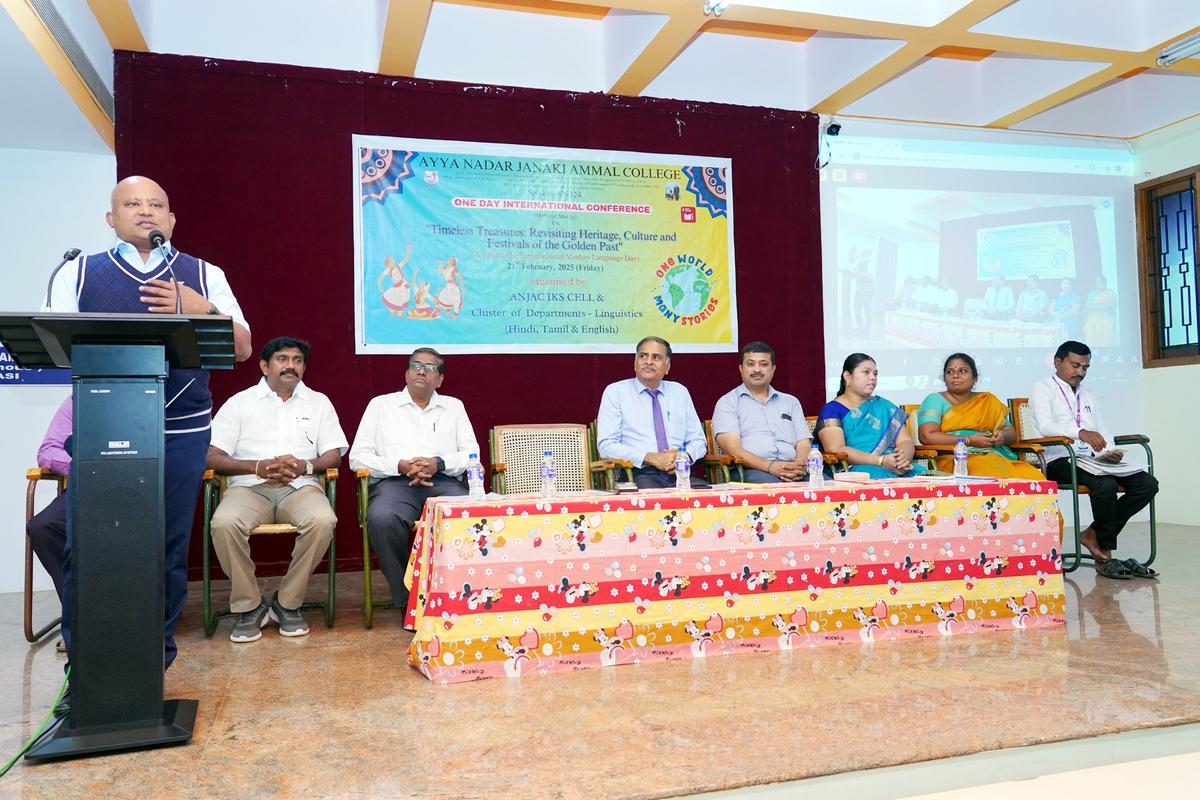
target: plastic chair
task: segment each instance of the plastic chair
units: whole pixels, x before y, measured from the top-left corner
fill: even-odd
[[[489,435],[492,490],[500,494],[539,492],[541,487],[540,469],[544,451],[553,451],[557,474],[556,489],[569,492],[592,489],[592,473],[589,458],[589,435],[587,427],[581,424],[520,424],[495,426]]]
[[[61,617],[57,617],[36,631],[33,628],[32,610],[33,596],[33,565],[34,555],[27,535],[25,541],[23,618],[25,639],[30,643],[35,643],[61,623]],[[63,494],[66,488],[67,477],[42,468],[31,468],[26,471],[27,483],[25,517],[26,525],[35,515],[36,490],[40,481],[52,480],[57,482],[57,495]]]
[[[1071,554],[1064,553],[1064,572],[1069,573],[1078,568],[1083,559],[1094,560],[1090,553],[1085,552],[1081,544],[1080,506],[1079,501],[1080,495],[1089,493],[1087,487],[1077,485],[1077,459],[1072,440],[1066,437],[1028,437],[1024,434],[1036,430],[1027,398],[1010,398],[1009,405],[1019,444],[1026,447],[1035,446],[1040,468],[1045,474],[1047,465],[1043,448],[1048,445],[1065,445],[1070,461],[1071,481],[1058,483],[1059,491],[1069,491],[1072,495],[1075,541],[1074,556],[1069,565],[1066,556]],[[1122,446],[1139,445],[1144,449],[1147,459],[1147,472],[1154,476],[1153,456],[1148,437],[1142,434],[1114,435],[1113,444]],[[1155,560],[1157,551],[1155,501],[1153,497],[1149,504],[1150,526],[1150,555],[1143,563],[1148,566]],[[1123,492],[1124,488],[1118,479],[1118,492]]]
[[[211,524],[212,516],[226,488],[226,477],[215,475],[214,470],[205,470],[202,490],[204,503],[202,591],[202,618],[205,636],[212,636],[220,618],[235,614],[230,609],[213,612],[211,598]],[[336,582],[336,528],[328,547],[328,596],[326,602],[305,602],[300,610],[324,609],[327,629],[333,627],[335,610]],[[319,477],[322,487],[331,506],[336,510],[336,483],[339,473],[338,468],[330,468]],[[270,523],[260,525],[251,530],[251,535],[279,534],[294,534],[298,532],[295,526],[284,523]]]

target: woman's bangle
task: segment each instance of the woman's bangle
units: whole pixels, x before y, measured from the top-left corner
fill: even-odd
[[[767,470],[766,470],[768,474],[773,475],[772,469],[773,465],[777,462],[775,460],[771,460],[768,464]]]
[[[260,478],[259,474],[258,473],[259,465],[261,462],[261,460],[255,462],[254,471],[254,475],[256,478]]]
[[[877,466],[882,467],[884,456],[880,455]]]

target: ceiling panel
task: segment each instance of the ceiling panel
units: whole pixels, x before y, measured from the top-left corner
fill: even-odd
[[[1074,61],[1059,61],[1007,55],[994,55],[977,61],[949,58],[928,58],[895,79],[845,108],[846,114],[982,126],[1053,91],[1068,85],[1106,66],[1102,64]]]
[[[1174,122],[1200,114],[1200,75],[1150,71],[1107,85],[1089,94],[1032,117],[1013,127],[1026,130],[1051,131],[1128,138],[1138,136]]]
[[[576,17],[503,10],[490,7],[434,2],[415,72],[418,77],[434,79],[592,92],[605,90],[603,21]]]
[[[906,2],[871,0],[733,0],[735,4],[788,11],[794,11],[910,25],[927,26],[935,25],[969,4],[971,0],[910,0]]]
[[[163,2],[159,0],[142,0],[131,4],[148,46],[154,52],[374,72],[378,67],[387,0],[206,0],[202,2]]]
[[[1200,26],[1200,3],[1195,0],[1019,0],[973,27],[973,31],[1015,37],[1068,43],[1129,51],[1140,51],[1155,47],[1193,27]]]

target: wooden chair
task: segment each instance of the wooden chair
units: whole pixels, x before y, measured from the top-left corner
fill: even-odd
[[[588,427],[589,449],[589,470],[592,476],[591,480],[596,487],[608,490],[615,490],[615,485],[623,477],[626,482],[633,482],[633,463],[624,459],[616,459],[600,458],[598,453],[597,420],[592,420]]]
[[[902,406],[908,415],[907,424],[909,431],[918,450],[914,459],[919,457],[925,460],[930,473],[936,475],[944,475],[953,474],[938,470],[936,462],[937,458],[942,455],[953,455],[955,445],[928,443],[921,442],[919,435],[919,428],[918,411],[921,404],[906,404]],[[1035,464],[1040,463],[1038,454],[1044,449],[1039,445],[1022,442],[1018,431],[1016,442],[1011,443],[1007,446],[1025,460]],[[1018,430],[1014,424],[1014,430]],[[1044,473],[1044,464],[1042,468]]]
[[[33,628],[32,610],[33,598],[33,564],[34,556],[29,538],[25,536],[25,543],[23,624],[25,637],[28,643],[35,643],[61,623],[61,617],[57,617],[36,631]],[[26,525],[35,514],[36,491],[40,481],[47,480],[57,481],[57,495],[62,495],[66,490],[67,477],[42,468],[32,468],[26,471],[27,483],[25,517]]]
[[[366,469],[358,469],[355,473],[357,492],[357,515],[359,527],[362,533],[363,573],[364,588],[363,613],[364,628],[371,629],[373,625],[373,610],[378,609],[390,609],[395,607],[391,601],[376,601],[373,597],[372,572],[372,552],[367,525],[367,514],[369,499],[370,472]]]
[[[736,481],[744,481],[744,465],[742,460],[724,452],[717,441],[712,428],[712,419],[703,421],[707,445],[707,453],[702,462],[709,482],[713,484],[731,482],[731,467],[735,468],[737,475]]]
[[[708,448],[708,454],[703,461],[711,483],[726,482],[732,480],[732,471],[736,469],[738,481],[744,481],[744,460],[726,453],[720,446],[712,429],[712,420],[705,420],[704,425]],[[823,460],[826,465],[844,470],[848,468],[848,463],[844,452],[822,453]],[[817,419],[815,415],[806,418],[813,441],[817,441],[815,430]],[[717,481],[719,475],[723,480]]]
[[[557,473],[556,489],[563,491],[578,491],[592,489],[592,476],[589,433],[586,425],[563,423],[559,424],[525,424],[503,425],[492,428],[489,435],[492,490],[500,494],[539,492],[541,487],[540,469],[544,451],[553,451]]]
[[[211,598],[211,520],[226,488],[226,477],[215,475],[214,470],[205,470],[202,490],[204,504],[202,590],[202,618],[205,636],[212,636],[220,618],[235,614],[230,609],[213,612]],[[336,528],[328,547],[328,594],[326,602],[305,602],[300,610],[324,609],[326,626],[332,628],[334,623],[336,588]],[[336,483],[339,473],[338,468],[330,468],[319,477],[322,487],[331,506],[336,510]],[[282,534],[294,534],[298,532],[295,526],[283,523],[261,524],[250,531],[251,535]]]
[[[1025,434],[1036,430],[1027,398],[1010,398],[1009,405],[1019,445],[1035,447],[1040,469],[1045,473],[1047,464],[1044,454],[1044,447],[1050,445],[1061,445],[1066,448],[1070,461],[1071,481],[1058,483],[1059,490],[1071,492],[1073,507],[1073,522],[1075,541],[1073,557],[1068,564],[1068,553],[1064,553],[1064,572],[1073,572],[1084,559],[1093,560],[1092,556],[1083,549],[1080,540],[1081,533],[1079,496],[1088,493],[1088,488],[1077,484],[1077,459],[1072,440],[1066,437],[1030,437]],[[1121,446],[1139,445],[1144,449],[1147,459],[1147,470],[1150,475],[1154,474],[1153,457],[1148,436],[1140,434],[1114,435],[1113,444]],[[1149,503],[1150,526],[1150,555],[1143,563],[1148,566],[1155,560],[1157,551],[1155,502],[1153,497]],[[1118,492],[1125,491],[1118,478]]]

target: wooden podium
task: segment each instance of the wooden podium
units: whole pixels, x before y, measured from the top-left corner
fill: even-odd
[[[47,313],[22,315],[0,314],[0,340],[20,367],[71,367],[73,394],[73,454],[69,485],[72,563],[66,615],[71,621],[71,710],[54,731],[27,754],[29,759],[53,759],[188,742],[191,738],[198,700],[163,700],[164,616],[164,502],[163,498],[164,386],[169,368],[231,369],[235,363],[232,321],[229,317],[138,314]]]

